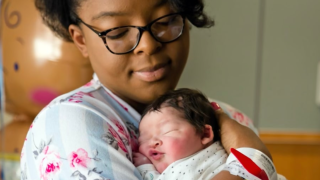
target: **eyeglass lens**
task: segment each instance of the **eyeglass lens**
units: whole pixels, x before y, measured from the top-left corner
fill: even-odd
[[[105,44],[112,52],[117,53],[124,53],[129,51],[133,49],[137,45],[140,36],[140,32],[138,28],[132,27],[123,27],[112,30],[105,35]],[[164,17],[154,22],[150,27],[152,35],[157,41],[165,43],[172,41],[176,39],[181,35],[183,28],[184,23],[181,15],[175,15]]]

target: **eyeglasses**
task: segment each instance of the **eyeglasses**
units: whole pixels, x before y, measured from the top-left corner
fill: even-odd
[[[111,53],[119,55],[129,53],[133,51],[138,45],[140,41],[142,35],[144,31],[148,31],[156,41],[163,43],[169,43],[178,39],[182,35],[185,23],[185,16],[181,13],[172,13],[174,14],[169,14],[156,19],[147,25],[143,27],[139,26],[123,26],[110,29],[102,32],[98,32],[89,25],[84,22],[79,18],[77,18],[78,20],[94,32],[100,37],[107,48]]]

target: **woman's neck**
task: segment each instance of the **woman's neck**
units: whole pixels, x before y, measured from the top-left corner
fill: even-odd
[[[139,114],[142,114],[144,110],[147,106],[148,105],[140,103],[133,101],[126,101],[129,105],[133,107]]]

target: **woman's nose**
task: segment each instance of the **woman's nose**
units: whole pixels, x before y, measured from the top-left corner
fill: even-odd
[[[148,31],[144,31],[141,37],[140,41],[138,45],[134,51],[135,54],[142,54],[151,55],[155,53],[161,49],[162,45],[163,44],[155,40],[153,36]]]

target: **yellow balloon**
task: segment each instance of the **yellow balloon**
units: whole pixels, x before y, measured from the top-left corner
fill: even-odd
[[[34,6],[34,0],[6,0],[2,2],[1,11],[1,36],[3,52],[3,67],[5,99],[5,104],[6,112],[13,114],[16,119],[27,121],[28,123],[20,121],[14,121],[6,127],[4,140],[6,152],[20,152],[27,131],[32,121],[42,108],[48,104],[53,99],[59,95],[68,92],[85,84],[92,78],[93,71],[90,65],[89,60],[83,57],[73,43],[65,42],[61,39],[55,36],[43,23],[39,13]]]

